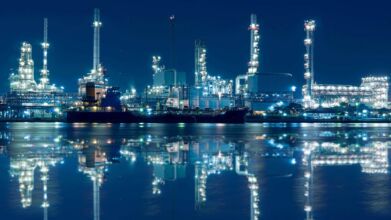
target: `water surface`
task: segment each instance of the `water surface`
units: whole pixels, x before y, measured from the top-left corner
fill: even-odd
[[[0,125],[0,219],[103,219],[264,219],[268,220],[283,219],[391,219],[391,185],[388,150],[391,145],[390,124],[253,124],[235,125],[213,124],[101,124],[27,123],[5,123]]]

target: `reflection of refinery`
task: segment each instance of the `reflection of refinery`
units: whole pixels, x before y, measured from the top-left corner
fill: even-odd
[[[79,151],[79,155],[78,159],[79,165],[79,171],[89,177],[93,184],[93,214],[94,220],[100,220],[100,193],[101,187],[104,181],[105,174],[108,170],[108,167],[113,159],[113,155],[110,154],[112,150],[113,146],[109,146],[112,144],[110,139],[104,142],[100,141],[102,140],[93,139],[89,141],[87,140],[68,141],[73,147],[73,148]]]
[[[305,203],[304,210],[306,213],[306,219],[313,220],[313,207],[312,207],[314,180],[315,168],[323,166],[342,166],[359,164],[363,173],[372,174],[388,174],[388,147],[389,143],[385,142],[372,142],[368,146],[357,147],[357,145],[341,146],[343,145],[337,143],[324,141],[325,142],[304,142],[303,153],[303,160],[302,160],[305,171],[304,172],[304,189]]]
[[[196,208],[200,208],[206,203],[207,197],[207,180],[210,175],[219,175],[224,172],[234,172],[239,175],[247,177],[250,193],[250,201],[251,219],[258,219],[260,214],[259,205],[259,193],[257,177],[249,172],[248,167],[248,153],[232,150],[234,143],[225,143],[220,140],[215,140],[211,141],[205,140],[200,141],[191,139],[169,140],[161,144],[161,140],[154,140],[150,137],[145,138],[147,139],[142,138],[138,141],[127,141],[122,147],[120,152],[123,157],[128,158],[130,162],[135,162],[139,152],[144,157],[148,164],[153,165],[152,194],[159,194],[163,193],[161,188],[166,182],[186,177],[186,169],[191,163],[194,167],[195,199]],[[190,157],[189,152],[196,154]]]
[[[250,162],[261,158],[282,159],[289,167],[298,166],[303,167],[303,183],[305,200],[303,205],[307,220],[313,219],[314,178],[318,167],[359,165],[363,173],[373,175],[383,175],[388,173],[388,149],[390,144],[385,133],[380,133],[357,131],[341,133],[328,130],[323,130],[312,135],[302,134],[265,134],[257,136],[241,143],[221,137],[206,138],[194,137],[156,137],[148,135],[132,139],[122,138],[118,140],[107,138],[103,139],[97,138],[68,140],[70,147],[62,147],[65,138],[39,135],[24,132],[12,134],[6,133],[0,134],[1,140],[6,146],[4,150],[10,157],[10,175],[18,181],[21,205],[25,208],[34,206],[33,192],[42,185],[42,200],[38,203],[44,209],[44,219],[47,219],[50,200],[50,169],[63,162],[65,157],[71,154],[71,150],[77,151],[79,171],[86,175],[92,182],[93,210],[94,219],[99,220],[100,216],[101,190],[110,166],[114,166],[114,162],[120,157],[133,164],[137,161],[141,161],[148,165],[150,180],[150,193],[157,197],[166,194],[167,185],[171,185],[173,181],[189,178],[193,179],[189,174],[194,174],[194,206],[196,211],[201,211],[213,202],[208,197],[212,187],[208,186],[211,177],[221,177],[228,172],[246,178],[249,191],[249,211],[252,220],[261,218],[260,197],[259,170],[258,165]],[[302,163],[296,163],[295,152],[302,153]],[[252,141],[263,148],[253,147],[246,144]],[[38,173],[40,180],[42,184],[37,183],[34,173]],[[296,143],[303,143],[303,147],[296,147]]]
[[[36,137],[30,137],[30,135],[24,133],[21,135],[12,136],[2,135],[2,137],[6,137],[10,140],[8,148],[8,152],[10,159],[10,174],[12,178],[17,178],[18,180],[20,197],[20,201],[23,208],[27,208],[34,205],[33,199],[33,193],[36,187],[35,172],[38,170],[42,188],[42,199],[40,206],[43,210],[43,219],[48,219],[48,208],[50,207],[50,203],[48,195],[49,188],[48,187],[50,180],[49,175],[50,169],[56,166],[57,164],[62,163],[65,157],[69,152],[63,147],[60,144],[61,137],[51,138],[53,137],[44,137],[40,136]],[[23,144],[28,140],[29,144]]]
[[[234,152],[230,152],[226,154],[219,151],[215,154],[210,155],[206,154],[203,155],[201,161],[196,161],[195,165],[195,194],[196,206],[200,207],[202,205],[206,203],[207,197],[207,180],[210,175],[218,175],[226,171],[235,171],[236,174],[246,176],[248,181],[248,185],[250,192],[250,200],[251,220],[257,220],[260,214],[259,203],[259,187],[257,177],[248,171],[248,156],[245,152],[243,155],[237,154]]]

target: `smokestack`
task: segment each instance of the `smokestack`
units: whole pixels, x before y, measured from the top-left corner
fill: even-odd
[[[94,31],[93,50],[93,70],[97,71],[100,64],[100,29],[102,25],[102,23],[100,19],[100,11],[99,9],[95,9],[94,12],[94,20],[93,25]]]
[[[44,30],[43,41],[41,44],[43,51],[43,64],[41,72],[41,77],[40,81],[42,88],[45,88],[48,83],[49,85],[49,81],[48,74],[49,76],[48,63],[47,58],[49,45],[48,40],[48,19],[46,18],[44,18]]]

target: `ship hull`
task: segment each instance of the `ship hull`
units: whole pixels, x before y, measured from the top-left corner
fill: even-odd
[[[212,112],[210,113],[193,113],[173,112],[163,113],[148,115],[142,115],[135,112],[130,111],[124,112],[101,112],[79,111],[71,111],[67,112],[67,116],[66,121],[71,123],[75,122],[104,123],[244,123],[247,110],[245,109],[239,109],[237,110],[229,110],[219,113]]]

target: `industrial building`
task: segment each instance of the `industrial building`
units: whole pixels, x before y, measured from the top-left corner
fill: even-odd
[[[292,74],[288,73],[263,73],[248,77],[248,86],[249,96],[244,99],[244,105],[256,111],[270,110],[277,106],[286,105],[294,101],[294,93],[296,89],[293,82],[294,82]]]
[[[175,69],[166,69],[165,66],[160,63],[161,61],[161,57],[159,56],[153,56],[152,58],[153,62],[152,66],[153,72],[153,87],[164,87],[179,86],[186,85],[186,73],[184,72],[180,72]]]
[[[90,72],[86,75],[78,80],[79,90],[78,88],[78,93],[84,102],[91,103],[98,102],[105,94],[108,87],[108,81],[105,75],[106,70],[105,70],[100,61],[100,30],[102,26],[102,23],[100,19],[100,10],[95,8],[94,15],[93,28],[94,32],[93,39],[93,66]]]
[[[256,15],[252,14],[249,28],[250,32],[250,60],[248,64],[248,69],[246,74],[237,76],[235,83],[235,92],[237,96],[236,105],[240,106],[244,106],[255,111],[265,111],[271,109],[277,105],[286,105],[293,101],[293,95],[295,89],[292,74],[288,73],[262,73],[260,66],[260,30]]]
[[[143,96],[144,104],[157,109],[163,109],[167,107],[182,108],[188,105],[188,95],[189,91],[186,80],[186,73],[178,71],[174,68],[170,69],[166,69],[164,65],[161,64],[161,56],[153,56],[152,59],[153,81],[153,85],[146,88]]]
[[[361,85],[357,86],[349,85],[319,84],[316,83],[314,79],[314,33],[316,25],[315,20],[307,20],[304,24],[306,35],[304,42],[306,49],[304,56],[304,77],[307,83],[302,87],[303,97],[303,103],[305,108],[315,108],[322,107],[326,108],[339,106],[342,103],[346,103],[351,105],[355,105],[359,103],[365,104],[376,109],[388,107],[389,81],[389,77],[387,75],[383,76],[369,76],[361,78]]]
[[[0,115],[4,118],[46,118],[61,117],[61,108],[68,106],[73,100],[73,96],[63,92],[63,87],[58,87],[54,84],[50,84],[48,65],[48,50],[50,45],[48,42],[48,21],[45,17],[44,22],[44,39],[41,45],[43,52],[43,59],[42,68],[40,72],[40,78],[38,84],[34,76],[35,71],[34,66],[34,61],[32,55],[32,45],[27,42],[23,42],[21,46],[21,54],[19,60],[19,66],[16,73],[11,73],[9,80],[10,80],[10,91],[4,96],[4,105],[1,105],[0,110]]]
[[[192,88],[191,93],[192,100],[191,105],[193,107],[197,107],[203,109],[208,108],[215,109],[219,109],[228,107],[232,107],[234,105],[233,90],[233,81],[223,79],[219,76],[213,76],[208,74],[207,65],[207,51],[206,44],[200,40],[195,40],[195,86]]]
[[[181,109],[189,107],[189,88],[187,82],[186,72],[178,71],[175,67],[175,30],[174,32],[175,24],[175,16],[171,15],[169,18],[170,32],[170,43],[169,41],[170,49],[170,65],[167,69],[161,62],[162,58],[159,56],[153,56],[152,59],[153,81],[153,86],[147,86],[143,93],[142,98],[143,104],[149,108],[153,108],[158,110],[162,110],[168,108],[177,108]]]
[[[251,22],[249,28],[251,36],[250,37],[250,60],[248,64],[248,69],[246,74],[237,76],[237,77],[235,81],[235,91],[236,95],[239,95],[248,96],[250,91],[248,86],[249,82],[249,77],[254,76],[254,75],[259,73],[259,60],[260,50],[259,46],[260,42],[259,25],[257,22],[257,18],[255,14],[251,14]]]

